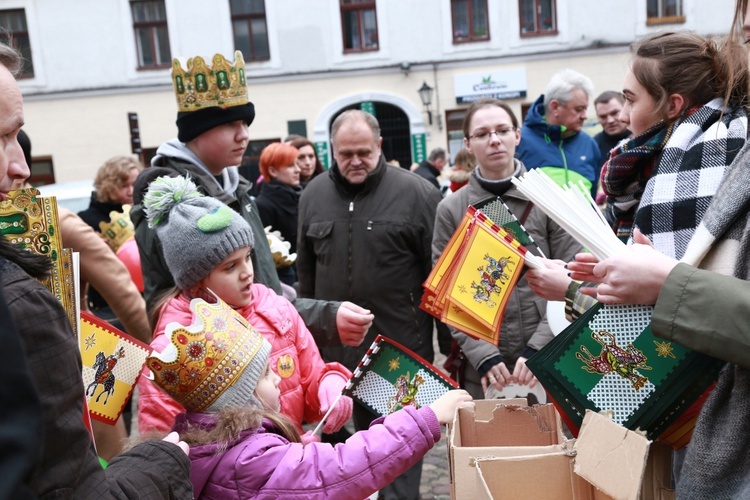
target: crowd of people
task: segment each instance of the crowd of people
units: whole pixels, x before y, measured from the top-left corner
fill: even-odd
[[[593,80],[569,68],[556,73],[521,122],[507,102],[482,97],[465,110],[462,150],[453,159],[439,147],[411,171],[385,162],[379,121],[366,111],[348,110],[337,116],[331,127],[332,166],[325,170],[311,141],[298,135],[265,147],[259,158],[260,179],[247,180],[239,172],[256,111],[236,73],[229,80],[233,100],[188,99],[177,80],[177,137],[162,144],[147,169],[130,157],[113,157],[98,170],[89,208],[78,215],[60,210],[60,229],[64,244],[81,252],[82,306],[154,347],[138,382],[138,443],[123,444],[127,431],[121,420],[113,429],[86,428],[80,353],[63,305],[35,279],[49,275],[49,261],[0,239],[0,333],[11,361],[2,365],[4,408],[10,408],[0,428],[0,498],[241,498],[257,496],[361,498],[418,499],[423,456],[440,440],[441,425],[451,421],[456,408],[513,384],[534,386],[537,382],[525,362],[554,338],[547,317],[546,301],[565,301],[569,320],[595,302],[654,305],[653,334],[727,362],[700,415],[690,444],[673,458],[677,498],[741,498],[749,496],[750,366],[744,314],[750,310],[748,108],[750,92],[747,40],[750,35],[750,1],[737,0],[730,35],[721,41],[687,32],[658,32],[634,43],[621,91],[604,91],[595,98]],[[526,271],[510,295],[496,346],[440,323],[420,308],[424,282],[470,206],[501,199],[532,237],[543,268]],[[407,406],[383,418],[339,395],[376,335],[385,335],[432,363],[436,336],[460,387],[419,409]],[[629,245],[627,252],[599,262],[510,182],[539,167],[559,184],[580,183],[601,201],[612,230]],[[30,142],[23,132],[23,100],[15,78],[21,59],[16,50],[0,43],[0,130],[6,138],[0,151],[0,201],[29,178]],[[133,282],[128,268],[96,232],[129,205],[143,280],[142,294]],[[286,241],[295,258],[282,264],[271,248],[269,231]],[[582,130],[591,100],[603,130],[593,138]],[[323,437],[304,427],[322,421]],[[343,430],[352,419],[355,433]]]

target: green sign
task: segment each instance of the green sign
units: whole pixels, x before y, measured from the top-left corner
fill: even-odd
[[[329,159],[328,152],[327,142],[315,142],[314,144],[318,158],[323,166],[326,170],[330,168],[330,163]]]
[[[419,134],[411,134],[412,150],[412,157],[414,163],[420,163],[426,159],[426,135],[423,133]]]
[[[375,107],[373,102],[371,101],[365,101],[360,103],[360,109],[365,112],[371,114],[372,116],[376,116],[375,113]]]

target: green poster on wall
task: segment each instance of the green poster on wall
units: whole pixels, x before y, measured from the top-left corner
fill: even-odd
[[[426,135],[423,133],[419,134],[411,134],[412,144],[412,159],[414,163],[420,163],[426,159]]]
[[[328,154],[328,148],[326,142],[315,142],[314,144],[318,158],[325,169],[328,170],[330,167],[330,162]]]
[[[376,116],[374,103],[371,101],[364,101],[360,103],[360,109],[365,112],[371,114],[372,116]]]

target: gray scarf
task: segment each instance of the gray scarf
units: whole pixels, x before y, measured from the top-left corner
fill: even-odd
[[[716,386],[703,407],[690,443],[677,487],[677,499],[725,498],[750,498],[750,369],[728,363],[722,371]],[[750,280],[748,265],[750,257],[750,144],[746,144],[727,171],[718,190],[688,246],[682,261],[745,280]],[[750,367],[750,360],[745,366]]]

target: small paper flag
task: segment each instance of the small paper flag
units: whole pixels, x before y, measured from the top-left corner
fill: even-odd
[[[375,413],[384,416],[406,406],[418,408],[430,404],[450,390],[458,388],[457,384],[424,359],[398,343],[379,334],[363,359],[355,370],[354,374],[344,390],[344,394],[359,402]]]
[[[135,339],[115,328],[108,323],[87,312],[81,311],[81,332],[79,343],[83,367],[82,372],[86,397],[91,418],[112,425],[116,423],[132,393],[146,359],[151,353],[152,349],[149,345]]]
[[[471,336],[498,345],[502,319],[507,302],[528,260],[534,258],[513,236],[474,207],[470,206],[427,279],[423,285],[425,289],[420,307],[445,323]],[[538,268],[539,263],[528,263]]]

